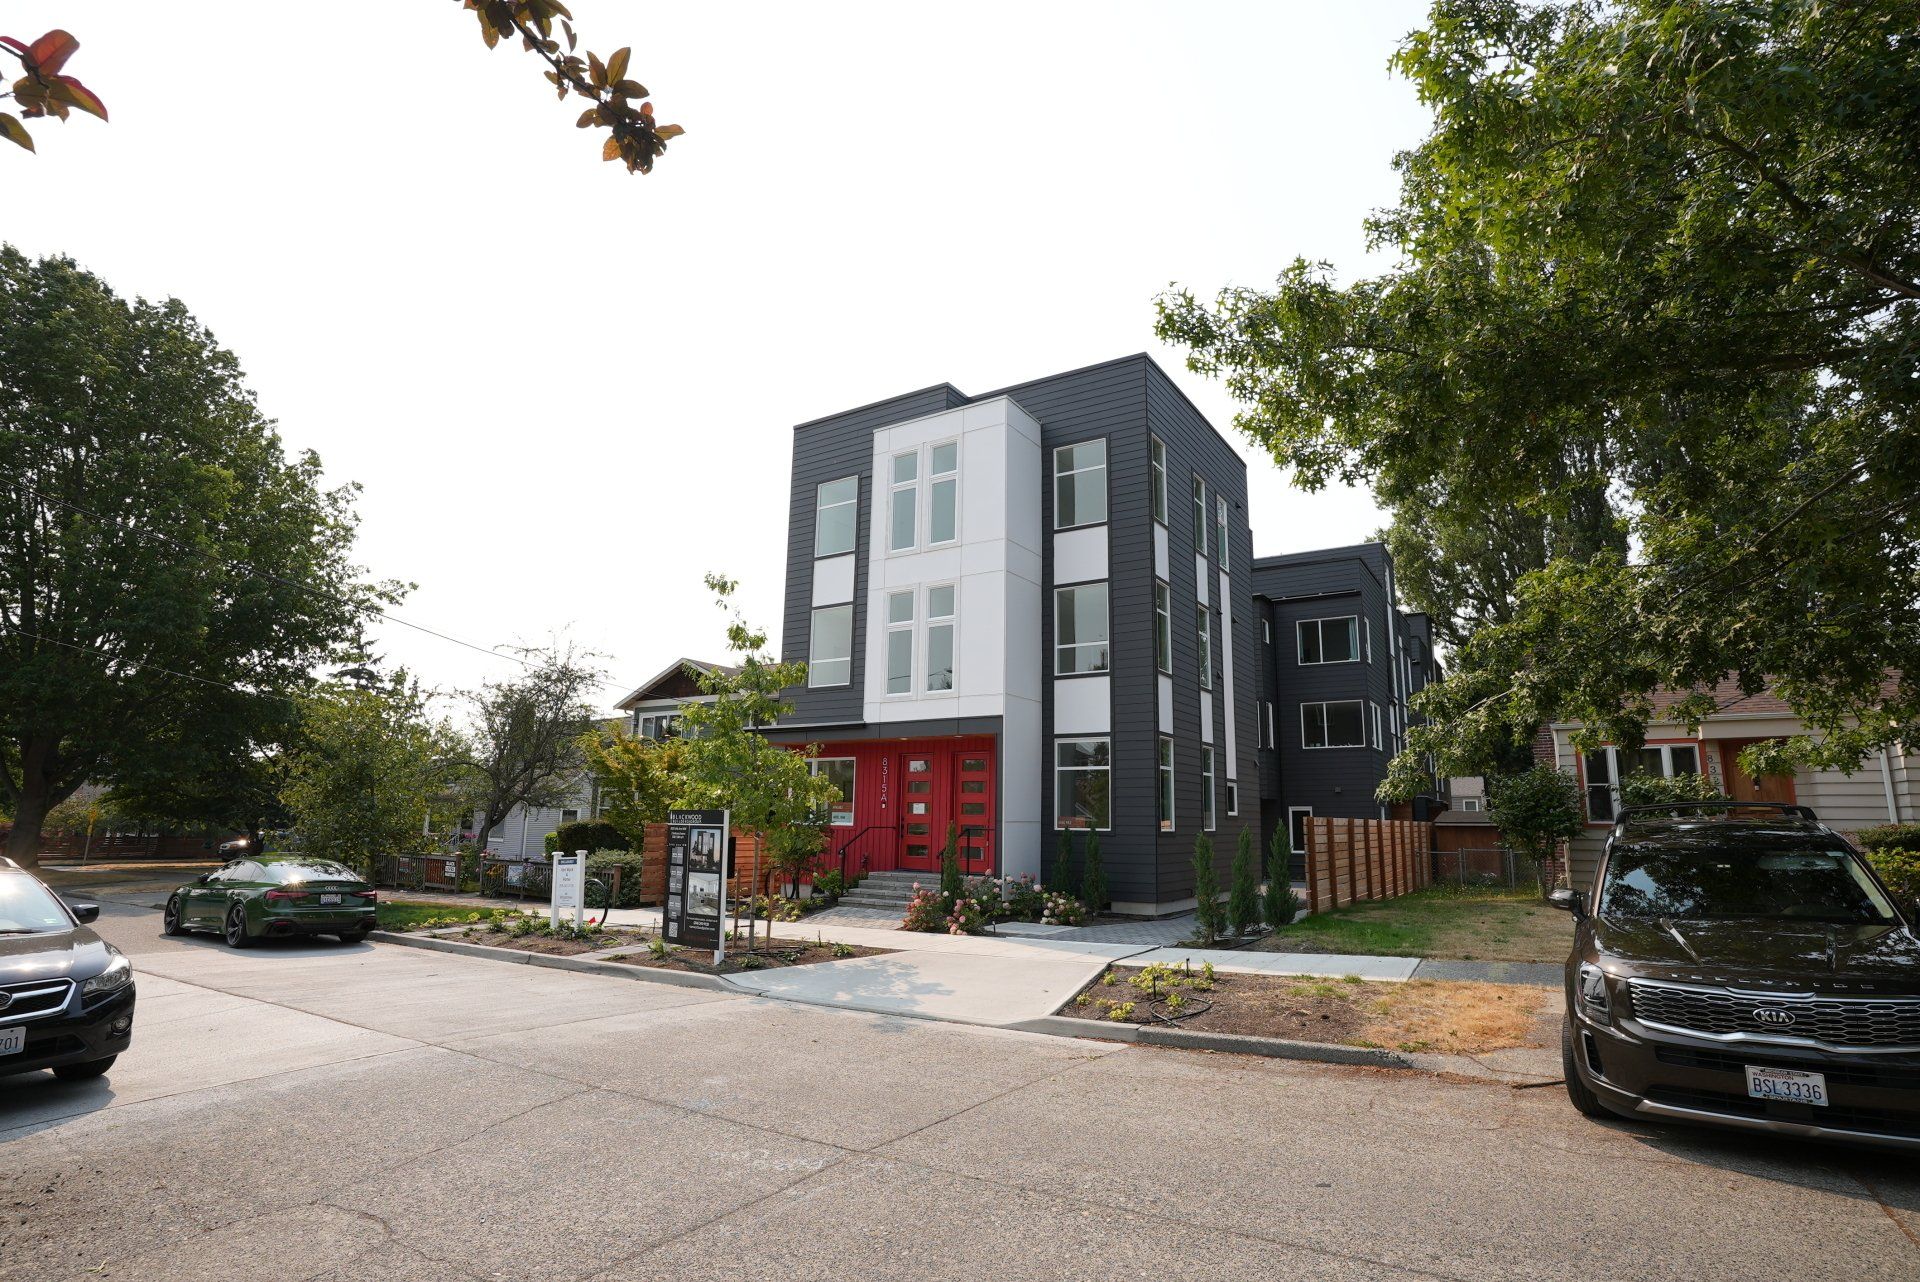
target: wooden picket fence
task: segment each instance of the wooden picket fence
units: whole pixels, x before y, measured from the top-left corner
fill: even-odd
[[[1432,823],[1418,821],[1314,817],[1307,820],[1308,847],[1306,860],[1307,908],[1314,913],[1360,901],[1395,898],[1432,883]]]

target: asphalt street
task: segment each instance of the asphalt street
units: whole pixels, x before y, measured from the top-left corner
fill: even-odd
[[[1287,1278],[1900,1279],[1920,1278],[1920,1165],[1909,1159],[1578,1117],[1557,1087],[1522,1089],[1424,1076],[1089,1042],[804,1006],[375,945],[285,941],[235,953],[211,939],[163,940],[153,910],[109,900],[99,929],[133,956],[141,984],[135,1046],[104,1082],[65,1085],[43,1073],[0,1079],[0,1279],[263,1279],[869,1279]]]

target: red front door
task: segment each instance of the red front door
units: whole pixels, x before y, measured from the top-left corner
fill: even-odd
[[[955,821],[959,827],[960,851],[963,871],[975,875],[990,874],[996,867],[993,843],[995,828],[995,796],[992,752],[981,750],[957,753],[953,758]]]
[[[949,814],[945,781],[947,762],[944,754],[935,752],[901,753],[896,762],[896,777],[900,798],[900,820],[899,867],[931,872],[939,868]]]

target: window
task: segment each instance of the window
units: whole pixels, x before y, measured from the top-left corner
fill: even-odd
[[[560,810],[560,822],[561,826],[578,823],[580,814],[578,809],[569,808]]]
[[[681,720],[680,714],[675,713],[642,714],[639,719],[639,734],[641,738],[657,741],[677,737],[679,733],[678,727]]]
[[[886,695],[907,695],[913,693],[914,607],[914,591],[891,592],[888,596]]]
[[[1160,831],[1166,832],[1175,831],[1175,780],[1173,739],[1163,736],[1158,740],[1157,793],[1157,816]]]
[[[1369,707],[1371,711],[1372,735],[1372,746],[1377,749],[1383,746],[1381,707],[1376,703],[1369,701]]]
[[[1225,786],[1226,792],[1226,808],[1228,816],[1238,816],[1238,786],[1236,781],[1228,781]]]
[[[1056,744],[1056,827],[1108,829],[1110,813],[1110,739],[1104,738],[1059,739]]]
[[[1207,552],[1207,543],[1208,519],[1205,481],[1195,474],[1192,478],[1192,498],[1193,506],[1192,517],[1193,535],[1196,553],[1204,557]]]
[[[1168,523],[1167,472],[1166,450],[1163,442],[1156,437],[1150,437],[1151,482],[1152,519],[1164,527]]]
[[[1055,589],[1055,621],[1056,675],[1104,672],[1109,669],[1108,607],[1108,584],[1093,583]]]
[[[1099,439],[1056,448],[1054,452],[1055,517],[1054,528],[1061,529],[1103,523],[1107,518],[1107,474],[1106,439]]]
[[[1263,632],[1263,642],[1270,647],[1272,643],[1272,631],[1271,620],[1263,618],[1262,622]]]
[[[850,685],[853,625],[853,605],[847,604],[813,610],[811,617],[808,684],[811,688]]]
[[[1314,815],[1311,807],[1288,807],[1291,852],[1297,855],[1304,855],[1308,848],[1308,822]]]
[[[855,547],[859,480],[857,476],[820,484],[816,490],[815,557],[838,555],[853,551]]]
[[[809,763],[809,770],[812,775],[827,778],[839,791],[841,798],[830,805],[830,827],[851,827],[854,823],[855,763],[854,758],[814,758]]]
[[[1196,606],[1197,614],[1196,631],[1199,655],[1199,684],[1202,689],[1212,689],[1212,670],[1210,636],[1210,610],[1204,603]]]
[[[1214,749],[1210,746],[1204,744],[1201,748],[1201,768],[1203,788],[1202,795],[1202,824],[1204,831],[1213,831],[1216,825]]]
[[[1477,797],[1461,799],[1459,808],[1464,813],[1479,813],[1482,808],[1482,799]]]
[[[927,588],[926,690],[930,693],[948,692],[954,690],[955,620],[956,588],[952,585],[939,585]]]
[[[1216,534],[1215,543],[1218,560],[1221,570],[1226,571],[1229,567],[1229,549],[1228,500],[1223,496],[1216,496]]]
[[[1155,629],[1154,639],[1156,667],[1159,672],[1171,675],[1171,634],[1170,589],[1166,583],[1156,580],[1154,591]]]
[[[1302,747],[1311,749],[1347,747],[1364,747],[1366,743],[1363,722],[1363,703],[1359,700],[1301,703]]]
[[[1264,708],[1264,746],[1270,749],[1277,747],[1274,705],[1272,701],[1264,701]]]
[[[1371,618],[1362,619],[1363,627],[1363,642],[1365,663],[1372,664],[1371,635]]]
[[[1646,745],[1635,751],[1608,746],[1584,754],[1583,758],[1589,822],[1612,822],[1620,803],[1619,785],[1622,778],[1636,774],[1670,777],[1700,773],[1699,748],[1693,743]]]
[[[911,550],[917,544],[918,451],[895,454],[891,460],[890,523],[889,549],[893,551]]]
[[[1303,620],[1297,624],[1298,648],[1298,665],[1355,662],[1359,652],[1359,634],[1357,617],[1352,616],[1335,618]]]
[[[957,536],[958,442],[935,444],[930,450],[930,502],[928,544],[939,544],[953,541]]]

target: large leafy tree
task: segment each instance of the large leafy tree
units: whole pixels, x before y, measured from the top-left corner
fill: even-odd
[[[1453,539],[1484,521],[1489,554],[1519,570],[1497,601],[1470,605],[1448,678],[1420,696],[1429,724],[1414,731],[1388,791],[1409,787],[1426,752],[1447,772],[1472,773],[1547,717],[1576,718],[1625,743],[1642,737],[1657,687],[1702,691],[1730,676],[1747,692],[1769,680],[1807,721],[1810,733],[1749,753],[1749,768],[1779,769],[1793,761],[1850,767],[1873,748],[1920,734],[1920,233],[1920,53],[1910,4],[1884,0],[1663,0],[1535,5],[1506,0],[1440,0],[1394,59],[1435,113],[1432,135],[1400,158],[1402,201],[1370,221],[1373,241],[1397,259],[1385,274],[1341,285],[1328,265],[1296,260],[1271,290],[1229,289],[1207,304],[1181,292],[1162,299],[1159,330],[1243,402],[1238,425],[1310,486],[1335,478],[1372,484],[1405,533],[1423,518]],[[1712,697],[1696,693],[1677,710],[1683,719],[1711,711]]]
[[[244,383],[239,365],[178,302],[125,301],[67,258],[33,260],[0,246],[0,789],[15,817],[5,853],[32,865],[47,811],[87,781],[138,788],[248,757],[279,737],[309,672],[353,641],[364,612],[394,591],[360,582],[350,558],[353,488],[323,489],[320,460],[309,452],[290,459]]]
[[[476,840],[482,845],[515,806],[558,807],[578,790],[586,766],[581,741],[593,723],[594,709],[586,700],[599,687],[602,675],[589,657],[558,645],[544,649],[519,649],[514,652],[527,666],[513,679],[489,683],[467,696],[474,731],[462,760],[469,773],[468,788],[480,818]]]
[[[690,749],[687,741],[679,737],[658,741],[634,735],[617,725],[589,732],[581,738],[580,747],[588,768],[599,788],[600,806],[599,817],[620,830],[639,848],[647,824],[665,822],[669,809],[681,804],[682,785],[681,776]]]

